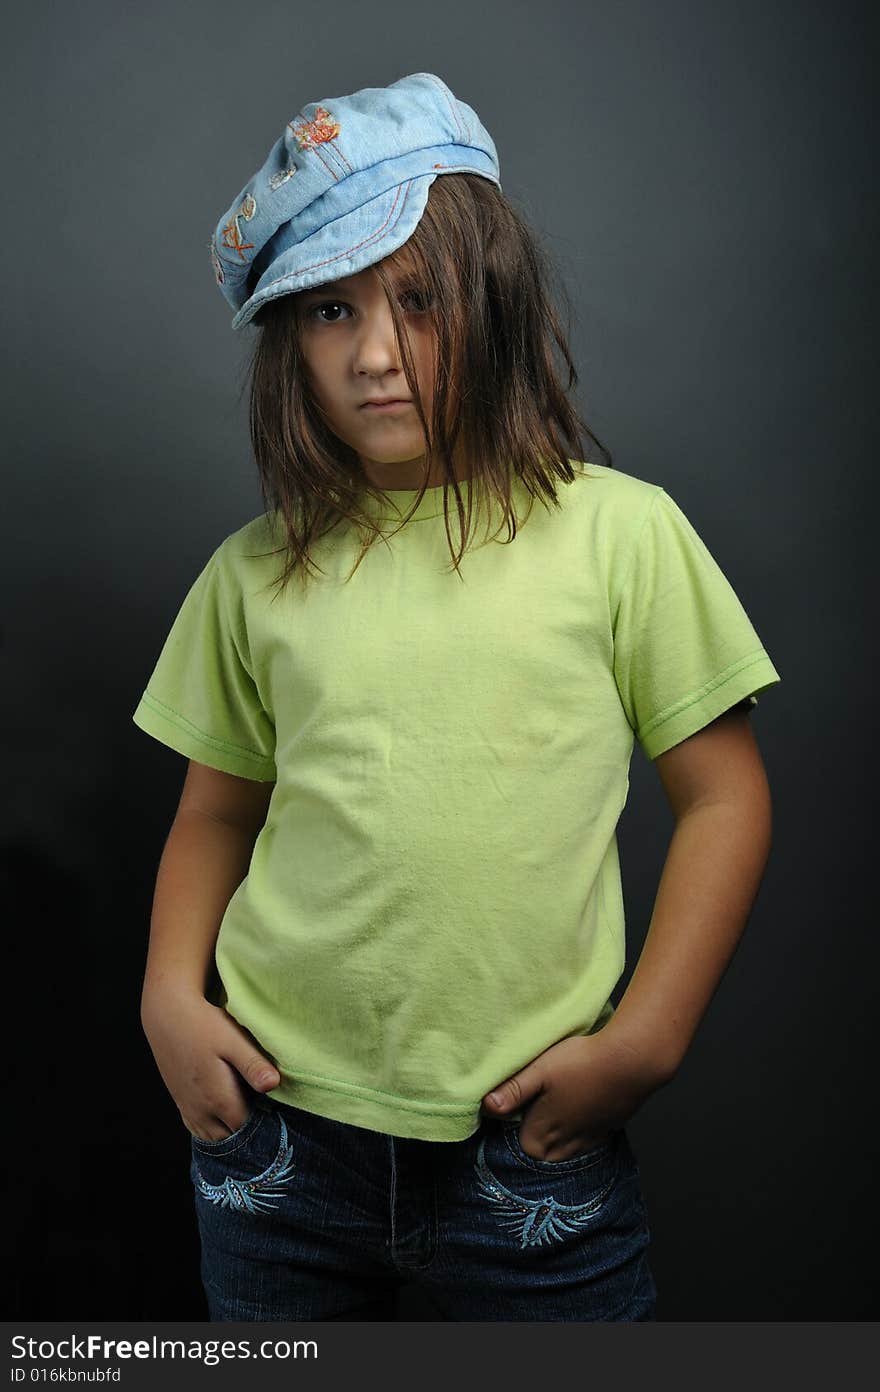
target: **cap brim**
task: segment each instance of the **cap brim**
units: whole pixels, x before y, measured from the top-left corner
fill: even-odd
[[[289,248],[272,261],[257,283],[252,294],[232,320],[233,331],[244,327],[263,305],[273,299],[355,274],[389,255],[407,241],[417,226],[427,203],[429,188],[438,174],[429,173],[414,177],[385,191],[351,211],[324,225],[320,230]]]

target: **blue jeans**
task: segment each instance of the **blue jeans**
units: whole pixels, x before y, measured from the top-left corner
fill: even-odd
[[[568,1160],[545,1161],[532,1158],[519,1146],[519,1118],[481,1116],[479,1130],[461,1142],[434,1142],[396,1137],[346,1124],[253,1093],[252,1110],[244,1125],[225,1139],[212,1142],[193,1137],[191,1170],[202,1249],[201,1274],[212,1321],[285,1321],[393,1319],[400,1286],[419,1285],[445,1320],[628,1321],[655,1319],[656,1290],[647,1259],[649,1231],[637,1162],[624,1129]]]

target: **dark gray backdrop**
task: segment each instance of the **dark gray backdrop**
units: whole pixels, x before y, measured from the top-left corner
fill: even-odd
[[[214,282],[206,244],[215,223],[301,105],[430,69],[476,108],[498,143],[503,185],[542,236],[571,297],[580,407],[622,470],[663,485],[685,509],[733,582],[783,678],[752,714],[775,798],[774,853],[745,937],[680,1074],[629,1123],[648,1199],[661,1320],[850,1320],[876,1318],[876,911],[869,838],[875,819],[867,762],[873,747],[875,488],[867,448],[875,391],[868,379],[868,252],[878,237],[870,180],[867,9],[853,3],[583,3],[447,3],[413,12],[408,5],[162,4],[29,5],[5,12],[3,432],[6,458],[4,754],[5,1006],[14,1023],[6,1112],[15,1236],[13,1313],[29,1320],[203,1318],[186,1136],[139,1030],[139,996],[155,871],[186,763],[135,729],[130,716],[183,595],[219,540],[261,510],[241,388],[246,347]],[[628,978],[646,930],[672,824],[656,775],[637,747],[620,840],[629,929]],[[431,1318],[420,1296],[406,1293],[401,1318]]]

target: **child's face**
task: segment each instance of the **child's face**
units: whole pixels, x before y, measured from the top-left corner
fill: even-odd
[[[372,267],[355,275],[328,283],[297,295],[301,345],[314,397],[333,432],[358,453],[369,479],[382,488],[418,488],[424,475],[425,438],[396,346],[392,313],[381,284]],[[426,418],[430,421],[433,399],[435,332],[422,293],[410,273],[389,266],[407,327],[408,339]],[[405,403],[385,410],[372,409],[363,403],[378,397],[397,397]]]

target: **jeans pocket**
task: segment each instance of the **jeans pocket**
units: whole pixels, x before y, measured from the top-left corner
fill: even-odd
[[[253,1216],[273,1210],[287,1197],[289,1185],[298,1166],[284,1117],[280,1109],[259,1098],[245,1123],[227,1138],[218,1142],[202,1142],[193,1137],[190,1173],[196,1192],[201,1222],[218,1223],[229,1213]]]
[[[192,1147],[197,1151],[215,1156],[227,1155],[249,1141],[260,1124],[269,1109],[263,1100],[252,1103],[251,1109],[245,1121],[227,1136],[216,1140],[203,1139],[190,1132]]]
[[[588,1235],[593,1239],[616,1222],[615,1215],[623,1195],[621,1181],[625,1178],[623,1132],[615,1131],[605,1140],[572,1157],[558,1161],[541,1160],[526,1154],[519,1141],[519,1123],[510,1120],[503,1122],[489,1122],[480,1134],[475,1162],[475,1176],[478,1195],[495,1218],[497,1228],[506,1234],[504,1241],[525,1252],[541,1248],[577,1246]]]
[[[609,1155],[614,1152],[619,1134],[617,1130],[610,1131],[607,1136],[564,1159],[551,1160],[533,1156],[524,1150],[520,1141],[520,1133],[521,1121],[514,1119],[503,1122],[504,1139],[514,1158],[529,1167],[549,1171],[558,1171],[563,1172],[570,1169],[579,1169]]]

